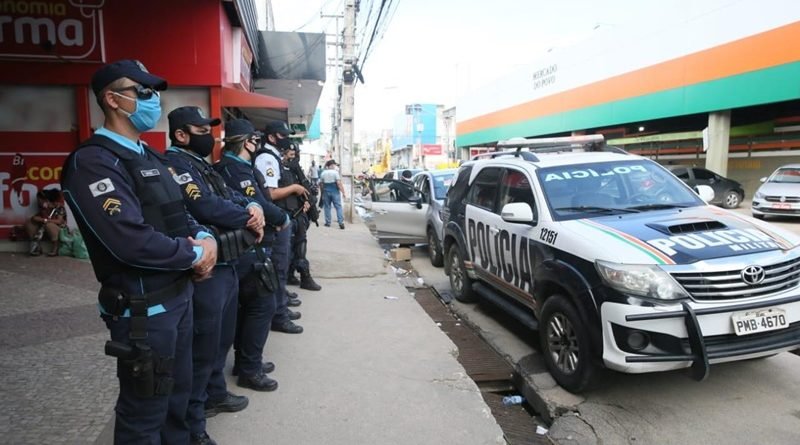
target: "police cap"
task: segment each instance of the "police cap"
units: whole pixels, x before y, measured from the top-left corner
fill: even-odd
[[[116,80],[123,78],[128,78],[146,87],[152,88],[159,91],[166,90],[168,85],[166,80],[162,78],[149,73],[147,69],[142,63],[137,60],[121,60],[105,65],[97,70],[93,76],[91,81],[91,85],[95,95],[98,95],[103,89]]]
[[[215,126],[220,125],[221,120],[217,118],[207,118],[201,108],[193,106],[185,106],[174,109],[168,114],[169,128],[170,134],[172,134],[178,129],[186,127],[187,125],[202,126],[206,125]]]

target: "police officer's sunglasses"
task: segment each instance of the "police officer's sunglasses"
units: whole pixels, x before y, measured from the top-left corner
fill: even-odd
[[[150,99],[153,95],[160,96],[159,92],[151,88],[142,86],[143,85],[135,85],[113,90],[112,91],[119,93],[126,91],[135,91],[137,98],[144,100]]]

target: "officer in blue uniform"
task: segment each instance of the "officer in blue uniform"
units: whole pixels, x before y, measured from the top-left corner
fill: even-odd
[[[276,369],[273,362],[262,363],[264,349],[276,307],[276,294],[278,278],[270,259],[276,231],[288,231],[290,226],[289,216],[274,204],[262,191],[263,179],[257,178],[258,173],[253,170],[251,162],[252,156],[260,144],[259,134],[248,120],[235,119],[226,123],[224,152],[221,160],[213,166],[222,176],[230,187],[261,204],[268,222],[263,241],[257,250],[242,257],[238,265],[240,280],[239,303],[240,303],[236,337],[234,375],[238,375],[237,385],[260,391],[272,391],[278,388],[278,383],[266,375]]]
[[[99,296],[99,309],[112,338],[106,344],[106,353],[118,358],[119,396],[116,405],[115,444],[188,444],[190,439],[185,417],[192,380],[191,368],[193,275],[198,282],[208,278],[216,261],[217,247],[215,239],[187,213],[178,184],[164,163],[164,157],[146,146],[139,138],[142,133],[155,127],[161,113],[159,91],[166,89],[167,81],[149,73],[139,61],[123,60],[102,67],[93,76],[91,85],[105,118],[103,126],[68,157],[63,167],[61,186],[85,240],[97,279],[102,284]]]
[[[248,405],[248,398],[228,393],[223,371],[228,353],[234,341],[237,309],[238,279],[234,265],[239,257],[252,247],[263,235],[264,219],[262,208],[259,204],[228,188],[224,180],[205,159],[212,153],[215,142],[211,127],[221,124],[220,119],[206,118],[201,109],[192,105],[172,110],[168,115],[170,146],[167,150],[167,163],[172,169],[183,194],[185,204],[192,216],[201,224],[212,229],[218,242],[218,261],[211,278],[195,285],[194,302],[193,381],[187,416],[193,444],[214,444],[206,432],[205,407],[209,405],[209,411],[222,412],[235,412],[243,410]]]

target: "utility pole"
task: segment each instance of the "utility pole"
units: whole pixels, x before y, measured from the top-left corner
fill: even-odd
[[[356,0],[345,0],[343,47],[343,66],[341,103],[342,107],[341,137],[342,143],[340,154],[340,161],[341,171],[346,190],[348,190],[349,202],[346,218],[349,224],[353,222],[354,190],[353,161],[354,137],[353,125],[354,113],[354,91],[356,76],[354,68],[355,60],[355,34]]]

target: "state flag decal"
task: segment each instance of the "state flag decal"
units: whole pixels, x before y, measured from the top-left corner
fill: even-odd
[[[121,212],[121,201],[115,198],[107,198],[104,202],[102,207],[105,213],[106,213],[110,216],[113,216]]]

